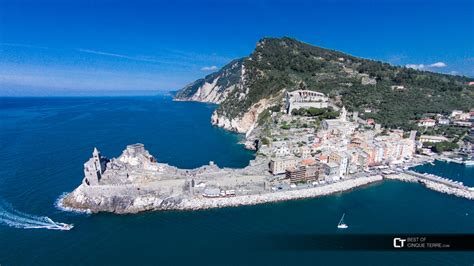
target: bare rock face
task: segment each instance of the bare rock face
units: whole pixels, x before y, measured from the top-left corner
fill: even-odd
[[[235,87],[235,84],[228,87],[222,87],[217,84],[219,77],[217,77],[210,83],[205,82],[202,86],[198,88],[196,92],[189,100],[192,101],[214,103],[218,104],[222,102],[226,97]]]
[[[181,202],[182,196],[165,193],[160,193],[160,191],[145,191],[141,192],[130,186],[121,188],[121,187],[110,188],[98,186],[94,187],[88,187],[83,184],[60,200],[60,205],[66,208],[91,212],[93,213],[104,212],[110,212],[119,214],[134,213],[153,210],[164,210],[176,208]]]
[[[220,104],[226,100],[228,100],[230,95],[238,95],[236,100],[240,101],[245,98],[249,90],[246,86],[246,71],[243,58],[232,62],[222,68],[221,70],[211,74],[188,85],[184,88],[175,96],[175,100],[182,101],[193,101]],[[249,110],[241,117],[232,118],[225,114],[219,114],[215,111],[211,118],[211,123],[215,125],[231,131],[242,133],[246,133],[254,124],[259,114],[262,110]]]
[[[214,111],[211,118],[211,122],[212,124],[223,128],[232,131],[245,134],[249,133],[255,126],[257,122],[259,116],[265,109],[269,107],[268,99],[263,99],[251,106],[251,108],[241,116],[234,118],[228,118],[227,116],[218,114],[217,111]]]
[[[112,195],[101,194],[94,191],[82,185],[61,200],[61,205],[70,208],[78,210],[82,210],[91,212],[95,213],[100,212],[113,212],[118,213],[139,212],[131,209],[134,199],[130,197],[122,195],[120,197]]]
[[[243,59],[233,61],[218,71],[213,73],[186,86],[175,95],[175,100],[182,101],[193,101],[210,103],[221,104],[227,97],[230,94],[237,88],[241,87],[243,84],[243,78],[245,71],[243,63]]]
[[[244,124],[242,126],[240,119],[231,119],[223,115],[219,115],[218,113],[214,111],[211,117],[211,123],[216,126],[221,127],[227,130],[241,133],[245,133],[247,129]]]

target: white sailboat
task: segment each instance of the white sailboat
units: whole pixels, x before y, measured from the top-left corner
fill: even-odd
[[[344,229],[348,228],[348,225],[344,223],[343,218],[344,220],[345,213],[344,213],[339,222],[337,226],[338,229]]]

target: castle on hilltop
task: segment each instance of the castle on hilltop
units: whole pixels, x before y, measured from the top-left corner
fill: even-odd
[[[314,91],[308,90],[294,90],[296,91],[286,92],[286,105],[285,107],[287,114],[292,115],[292,110],[302,108],[311,108],[311,107],[320,109],[321,108],[328,108],[328,97],[322,93]]]

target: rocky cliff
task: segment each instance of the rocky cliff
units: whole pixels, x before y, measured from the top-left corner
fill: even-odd
[[[219,104],[226,99],[231,92],[238,87],[244,86],[244,81],[245,71],[242,58],[231,62],[225,66],[220,70],[194,82],[186,86],[175,95],[175,99],[178,100],[206,102]]]
[[[270,101],[267,99],[261,99],[260,101],[254,104],[247,110],[241,115],[233,117],[228,115],[224,112],[214,111],[211,117],[211,122],[212,124],[223,128],[228,130],[237,132],[241,133],[250,134],[253,128],[256,126],[259,115],[270,105]]]
[[[435,112],[444,113],[454,109],[468,110],[474,107],[474,91],[467,84],[472,78],[421,71],[405,67],[393,66],[382,62],[360,58],[340,52],[310,45],[290,38],[264,38],[258,42],[255,49],[249,56],[231,62],[220,70],[190,84],[178,92],[174,99],[215,103],[220,105],[212,115],[211,122],[215,125],[234,131],[246,133],[257,125],[266,109],[279,110],[285,90],[306,89],[318,91],[326,94],[339,104],[343,104],[351,111],[360,111],[362,118],[372,118],[386,127],[399,127],[407,129],[413,127],[412,121],[425,113]],[[363,113],[364,109],[371,109],[372,113]]]
[[[246,73],[244,61],[248,58],[241,59],[232,61],[217,72],[211,74],[188,85],[178,92],[175,97],[176,100],[205,102],[218,104],[222,103],[230,98],[234,98],[237,94],[237,101],[242,101],[247,95],[249,88],[246,82]],[[229,130],[241,133],[246,133],[254,127],[260,113],[267,108],[267,100],[263,100],[254,104],[247,110],[238,116],[233,116],[229,115],[222,109],[213,113],[211,119],[212,124]]]

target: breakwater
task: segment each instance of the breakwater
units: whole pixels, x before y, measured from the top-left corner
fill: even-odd
[[[213,208],[226,207],[230,207],[246,205],[253,205],[265,203],[291,200],[317,197],[332,194],[349,190],[383,180],[382,175],[376,175],[374,176],[360,177],[360,178],[344,180],[329,184],[315,187],[277,192],[271,192],[259,194],[222,198],[206,198],[202,197],[183,200],[176,209],[187,210],[192,210]]]
[[[171,189],[164,192],[163,181],[151,183],[150,187],[143,184],[140,186],[141,190],[133,189],[128,185],[120,186],[97,186],[91,187],[82,185],[67,196],[60,200],[60,206],[66,207],[83,211],[87,210],[93,212],[112,212],[121,214],[160,210],[193,210],[250,205],[315,197],[328,195],[349,190],[383,180],[382,175],[375,175],[344,180],[324,185],[313,187],[272,192],[266,191],[262,191],[258,193],[246,195],[239,195],[232,197],[206,198],[201,195],[195,195],[179,192],[177,188],[183,185],[184,180],[173,180],[167,181],[166,186]]]
[[[443,193],[457,196],[472,200],[474,200],[474,189],[466,186],[462,185],[462,183],[457,182],[444,178],[433,175],[426,174],[422,174],[412,171],[405,171],[405,173],[394,174],[388,175],[384,175],[384,178],[389,179],[398,180],[406,182],[419,183],[430,189]]]

